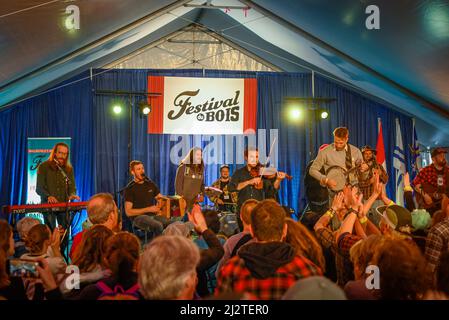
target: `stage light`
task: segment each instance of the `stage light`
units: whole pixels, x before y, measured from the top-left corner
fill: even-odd
[[[122,111],[122,107],[119,105],[114,105],[112,109],[114,113],[115,114],[117,115],[121,113]]]
[[[291,109],[289,111],[289,118],[292,120],[298,120],[302,118],[302,116],[303,112],[302,112],[301,108],[297,107],[291,107]]]
[[[151,106],[145,101],[140,101],[139,104],[139,109],[141,113],[141,114],[146,115],[148,115],[151,111]]]
[[[330,114],[326,111],[321,111],[320,117],[322,118],[320,119],[327,119],[329,115]]]

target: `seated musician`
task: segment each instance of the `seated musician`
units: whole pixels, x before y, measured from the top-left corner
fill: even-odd
[[[134,226],[138,225],[139,226],[145,225],[153,235],[153,237],[162,234],[163,229],[169,222],[165,217],[161,216],[161,209],[157,202],[162,196],[157,185],[151,180],[145,176],[145,171],[143,163],[137,160],[132,160],[129,166],[129,170],[133,177],[133,180],[130,186],[125,189],[125,210],[126,214],[132,221]]]
[[[447,152],[444,148],[436,148],[431,152],[432,162],[430,165],[420,170],[420,171],[414,180],[412,184],[416,192],[416,196],[419,209],[423,208],[432,214],[439,209],[441,209],[441,201],[444,194],[449,196],[449,168],[445,156]]]
[[[234,211],[233,207],[237,204],[237,192],[229,192],[228,187],[229,181],[230,183],[229,166],[227,165],[222,165],[220,168],[220,176],[217,180],[212,183],[212,187],[220,189],[223,192],[218,196],[210,196],[211,202],[212,200],[219,211]]]

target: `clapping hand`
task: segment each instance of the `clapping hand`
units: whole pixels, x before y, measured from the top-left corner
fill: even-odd
[[[343,192],[340,192],[334,196],[331,207],[334,212],[338,212],[343,206],[344,199],[344,195]]]
[[[191,212],[188,212],[188,217],[189,221],[193,223],[195,230],[200,234],[201,234],[206,230],[208,229],[204,216],[201,211],[200,205],[196,204],[192,208]]]

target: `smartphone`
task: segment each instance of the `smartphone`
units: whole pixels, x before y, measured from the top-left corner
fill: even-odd
[[[20,259],[9,259],[8,261],[8,265],[7,269],[8,273],[9,276],[27,278],[39,278],[39,274],[37,268],[39,264],[38,262],[32,260]]]

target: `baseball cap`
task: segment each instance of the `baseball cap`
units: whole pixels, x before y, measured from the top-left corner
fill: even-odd
[[[287,291],[282,298],[282,300],[347,300],[344,291],[338,286],[330,280],[324,277],[320,276],[312,276],[298,281],[291,287]]]
[[[432,158],[436,156],[441,153],[448,153],[444,148],[438,147],[434,149],[433,149],[431,153],[431,156]]]

